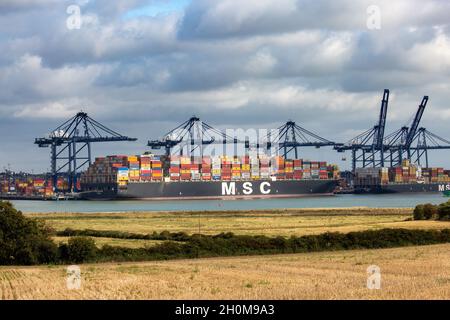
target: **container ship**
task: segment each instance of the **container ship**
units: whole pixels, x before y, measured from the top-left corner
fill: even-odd
[[[443,193],[450,192],[450,171],[439,168],[422,168],[419,166],[411,164],[409,160],[403,160],[401,166],[389,168],[358,168],[355,173],[354,185],[355,193],[415,193],[422,192]]]
[[[295,197],[319,195],[332,195],[339,179],[339,171],[337,166],[329,165],[325,162],[311,161],[299,159],[289,160],[282,157],[254,156],[225,156],[211,157],[161,156],[150,154],[146,154],[138,156],[111,156],[96,158],[94,162],[80,178],[81,190],[80,199],[101,199],[105,200],[124,199],[141,199],[160,200],[183,199],[230,199],[284,197]]]

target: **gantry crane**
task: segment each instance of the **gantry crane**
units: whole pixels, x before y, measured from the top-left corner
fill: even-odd
[[[158,149],[165,148],[165,155],[169,156],[174,153],[173,149],[177,147],[179,148],[175,151],[181,155],[186,154],[184,155],[192,156],[196,150],[199,150],[199,154],[203,157],[204,145],[222,144],[225,148],[228,143],[233,143],[235,150],[238,143],[246,143],[239,140],[235,137],[232,137],[221,131],[200,120],[201,119],[195,116],[192,117],[175,128],[166,133],[161,140],[150,140],[147,145],[153,149]]]
[[[420,105],[419,106],[413,121],[410,127],[405,126],[386,137],[386,148],[391,166],[400,166],[403,159],[408,159],[420,166],[425,163],[425,167],[429,167],[429,163],[428,150],[437,150],[450,149],[450,141],[435,134],[423,127],[419,128],[420,122],[422,118],[429,99],[429,96],[424,96]]]
[[[371,166],[375,167],[380,166],[384,166],[384,151],[385,153],[384,137],[388,107],[389,99],[389,90],[385,88],[383,95],[378,122],[375,126],[357,136],[345,144],[335,146],[335,150],[339,152],[344,152],[348,150],[352,151],[352,169],[354,173],[358,163],[362,163],[362,167],[367,167]]]
[[[294,152],[295,159],[299,158],[298,148],[303,147],[314,147],[318,148],[328,146],[339,146],[343,145],[326,139],[298,125],[294,121],[290,120],[283,125],[276,129],[275,133],[270,132],[267,136],[267,148],[270,153],[273,144],[277,145],[277,154],[281,151],[284,158],[288,158],[289,153]]]
[[[412,123],[410,127],[404,126],[398,130],[388,135],[385,139],[385,147],[387,155],[386,160],[390,162],[391,167],[397,166],[401,164],[403,159],[411,159],[414,151],[412,144],[416,137],[421,119],[422,119],[429,98],[428,96],[424,96],[419,106],[415,116]]]
[[[87,164],[91,165],[91,143],[98,142],[131,141],[136,141],[137,139],[124,136],[106,127],[88,116],[87,113],[81,111],[72,118],[63,123],[50,133],[48,137],[36,138],[34,143],[41,147],[51,147],[51,171],[53,184],[55,192],[59,192],[57,182],[59,175],[68,176],[69,190],[75,192],[79,191],[77,187],[77,174],[80,169]]]

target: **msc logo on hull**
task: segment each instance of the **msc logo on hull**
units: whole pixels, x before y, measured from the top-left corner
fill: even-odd
[[[254,187],[252,182],[244,182],[242,185],[242,190],[237,190],[236,183],[234,182],[222,182],[222,194],[223,196],[228,195],[233,195],[240,194],[241,192],[245,195],[249,195],[253,194],[254,190]],[[271,186],[269,182],[265,181],[266,182],[262,182],[259,186],[259,192],[262,194],[270,194],[271,190]]]
[[[441,192],[446,191],[450,191],[450,184],[446,184],[448,185],[439,185],[439,191]]]

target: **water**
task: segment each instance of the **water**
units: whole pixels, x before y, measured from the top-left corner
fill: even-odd
[[[368,207],[373,208],[394,207],[398,208],[405,207],[413,207],[418,204],[423,203],[429,203],[438,204],[449,200],[438,193],[417,193],[412,194],[360,195],[342,195],[318,197],[295,198],[289,199],[264,199],[242,200],[205,200],[173,201],[145,201],[141,200],[125,201],[18,201],[12,201],[16,208],[24,212],[78,212],[82,213],[97,212],[154,211],[191,211],[206,210],[210,211],[227,210],[249,210],[272,209],[297,208],[332,208],[355,207]]]

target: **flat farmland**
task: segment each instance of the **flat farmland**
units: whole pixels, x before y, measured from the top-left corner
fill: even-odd
[[[80,290],[68,290],[66,284],[66,266],[12,267],[0,267],[0,298],[5,299],[450,299],[450,244],[426,246],[371,250],[358,250],[282,255],[201,259],[195,260],[179,260],[159,262],[87,264],[81,266],[82,281]],[[366,288],[367,266],[376,264],[381,270],[381,290],[370,290]]]
[[[232,232],[239,235],[294,236],[317,234],[328,232],[340,232],[345,233],[353,231],[372,230],[387,228],[436,229],[448,228],[448,222],[438,221],[410,221],[412,214],[412,209],[354,209],[285,210],[229,212],[184,212],[176,213],[170,212],[148,213],[89,213],[27,214],[27,216],[43,219],[50,226],[59,231],[69,228],[76,229],[111,230],[145,234],[162,231],[210,234],[217,234],[223,232]]]

